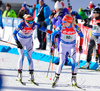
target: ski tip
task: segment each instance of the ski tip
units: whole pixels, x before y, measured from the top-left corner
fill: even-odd
[[[51,78],[50,79],[51,81]]]

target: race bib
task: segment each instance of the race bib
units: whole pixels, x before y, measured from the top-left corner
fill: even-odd
[[[64,39],[73,39],[73,35],[64,35]]]
[[[93,30],[98,31],[99,30],[99,26],[95,25],[93,26]]]

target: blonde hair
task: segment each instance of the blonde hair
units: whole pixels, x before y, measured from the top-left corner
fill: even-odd
[[[29,17],[33,17],[29,14],[26,14],[22,17],[25,19]]]
[[[34,19],[30,14],[26,14],[22,17],[26,20],[34,20]]]

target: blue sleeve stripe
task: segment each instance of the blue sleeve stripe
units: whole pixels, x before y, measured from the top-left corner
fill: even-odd
[[[14,33],[13,31],[13,36],[15,40],[18,40],[17,36],[18,30],[15,29]]]
[[[81,32],[79,33],[78,33],[81,38],[83,38],[83,33]]]

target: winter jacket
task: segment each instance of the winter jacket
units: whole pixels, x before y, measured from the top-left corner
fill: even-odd
[[[16,18],[17,16],[14,10],[10,9],[7,13],[7,10],[5,10],[2,16],[3,17],[11,17]]]
[[[49,24],[49,17],[51,14],[51,12],[49,6],[44,3],[44,9],[43,7],[44,16],[45,20],[44,20],[48,26]],[[41,5],[37,4],[35,10],[35,21],[38,22],[38,16],[37,16],[40,6]],[[41,16],[41,18],[42,18],[42,17]]]

